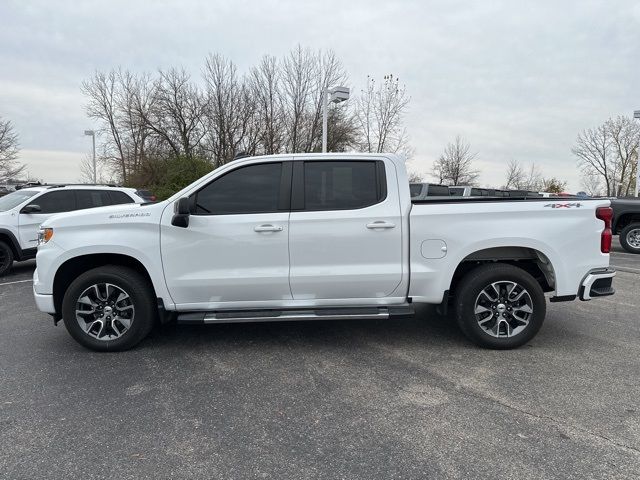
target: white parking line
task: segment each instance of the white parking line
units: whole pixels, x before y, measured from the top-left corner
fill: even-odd
[[[26,279],[28,280],[24,280],[14,281],[10,282],[0,283],[0,286],[6,285],[17,284],[22,283],[31,282],[34,280],[30,279]]]

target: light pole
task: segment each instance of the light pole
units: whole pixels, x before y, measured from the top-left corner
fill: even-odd
[[[350,91],[348,87],[336,87],[332,89],[327,88],[323,95],[323,118],[322,141],[322,152],[326,154],[327,148],[327,134],[328,112],[328,107],[329,103],[339,103],[348,99]]]
[[[96,184],[97,182],[96,158],[95,143],[95,131],[93,130],[86,130],[85,129],[84,134],[92,137],[92,149],[93,155],[92,153],[93,165],[93,183]]]
[[[635,197],[639,197],[640,185],[640,147],[638,147],[637,157],[636,174],[635,193]],[[636,110],[635,112],[634,110],[634,118],[640,120],[640,110]]]

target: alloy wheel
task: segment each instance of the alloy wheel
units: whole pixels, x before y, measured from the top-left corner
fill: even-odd
[[[131,326],[135,316],[135,309],[130,295],[123,289],[116,285],[108,283],[98,283],[86,288],[80,295],[76,303],[76,320],[83,331],[88,335],[99,340],[106,341],[114,340],[125,334]]]
[[[533,312],[533,303],[530,293],[521,285],[512,281],[500,281],[492,283],[484,288],[477,297],[474,306],[474,311],[477,323],[485,333],[494,337],[512,337],[522,332],[528,325]]]

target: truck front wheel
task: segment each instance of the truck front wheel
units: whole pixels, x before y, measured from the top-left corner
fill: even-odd
[[[135,270],[119,266],[108,265],[90,270],[77,277],[68,288],[64,296],[62,310],[65,327],[74,339],[87,348],[99,351],[122,351],[133,347],[148,335],[153,325],[157,312],[152,288],[147,279]]]
[[[541,327],[546,314],[546,301],[541,286],[529,273],[512,265],[497,263],[481,266],[469,272],[461,281],[455,293],[455,301],[457,321],[462,331],[471,341],[484,348],[501,349],[516,348],[526,343],[534,337]]]

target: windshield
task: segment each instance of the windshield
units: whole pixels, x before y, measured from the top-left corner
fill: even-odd
[[[18,190],[0,198],[0,212],[4,212],[9,210],[19,205],[25,201],[38,193],[38,191]]]

